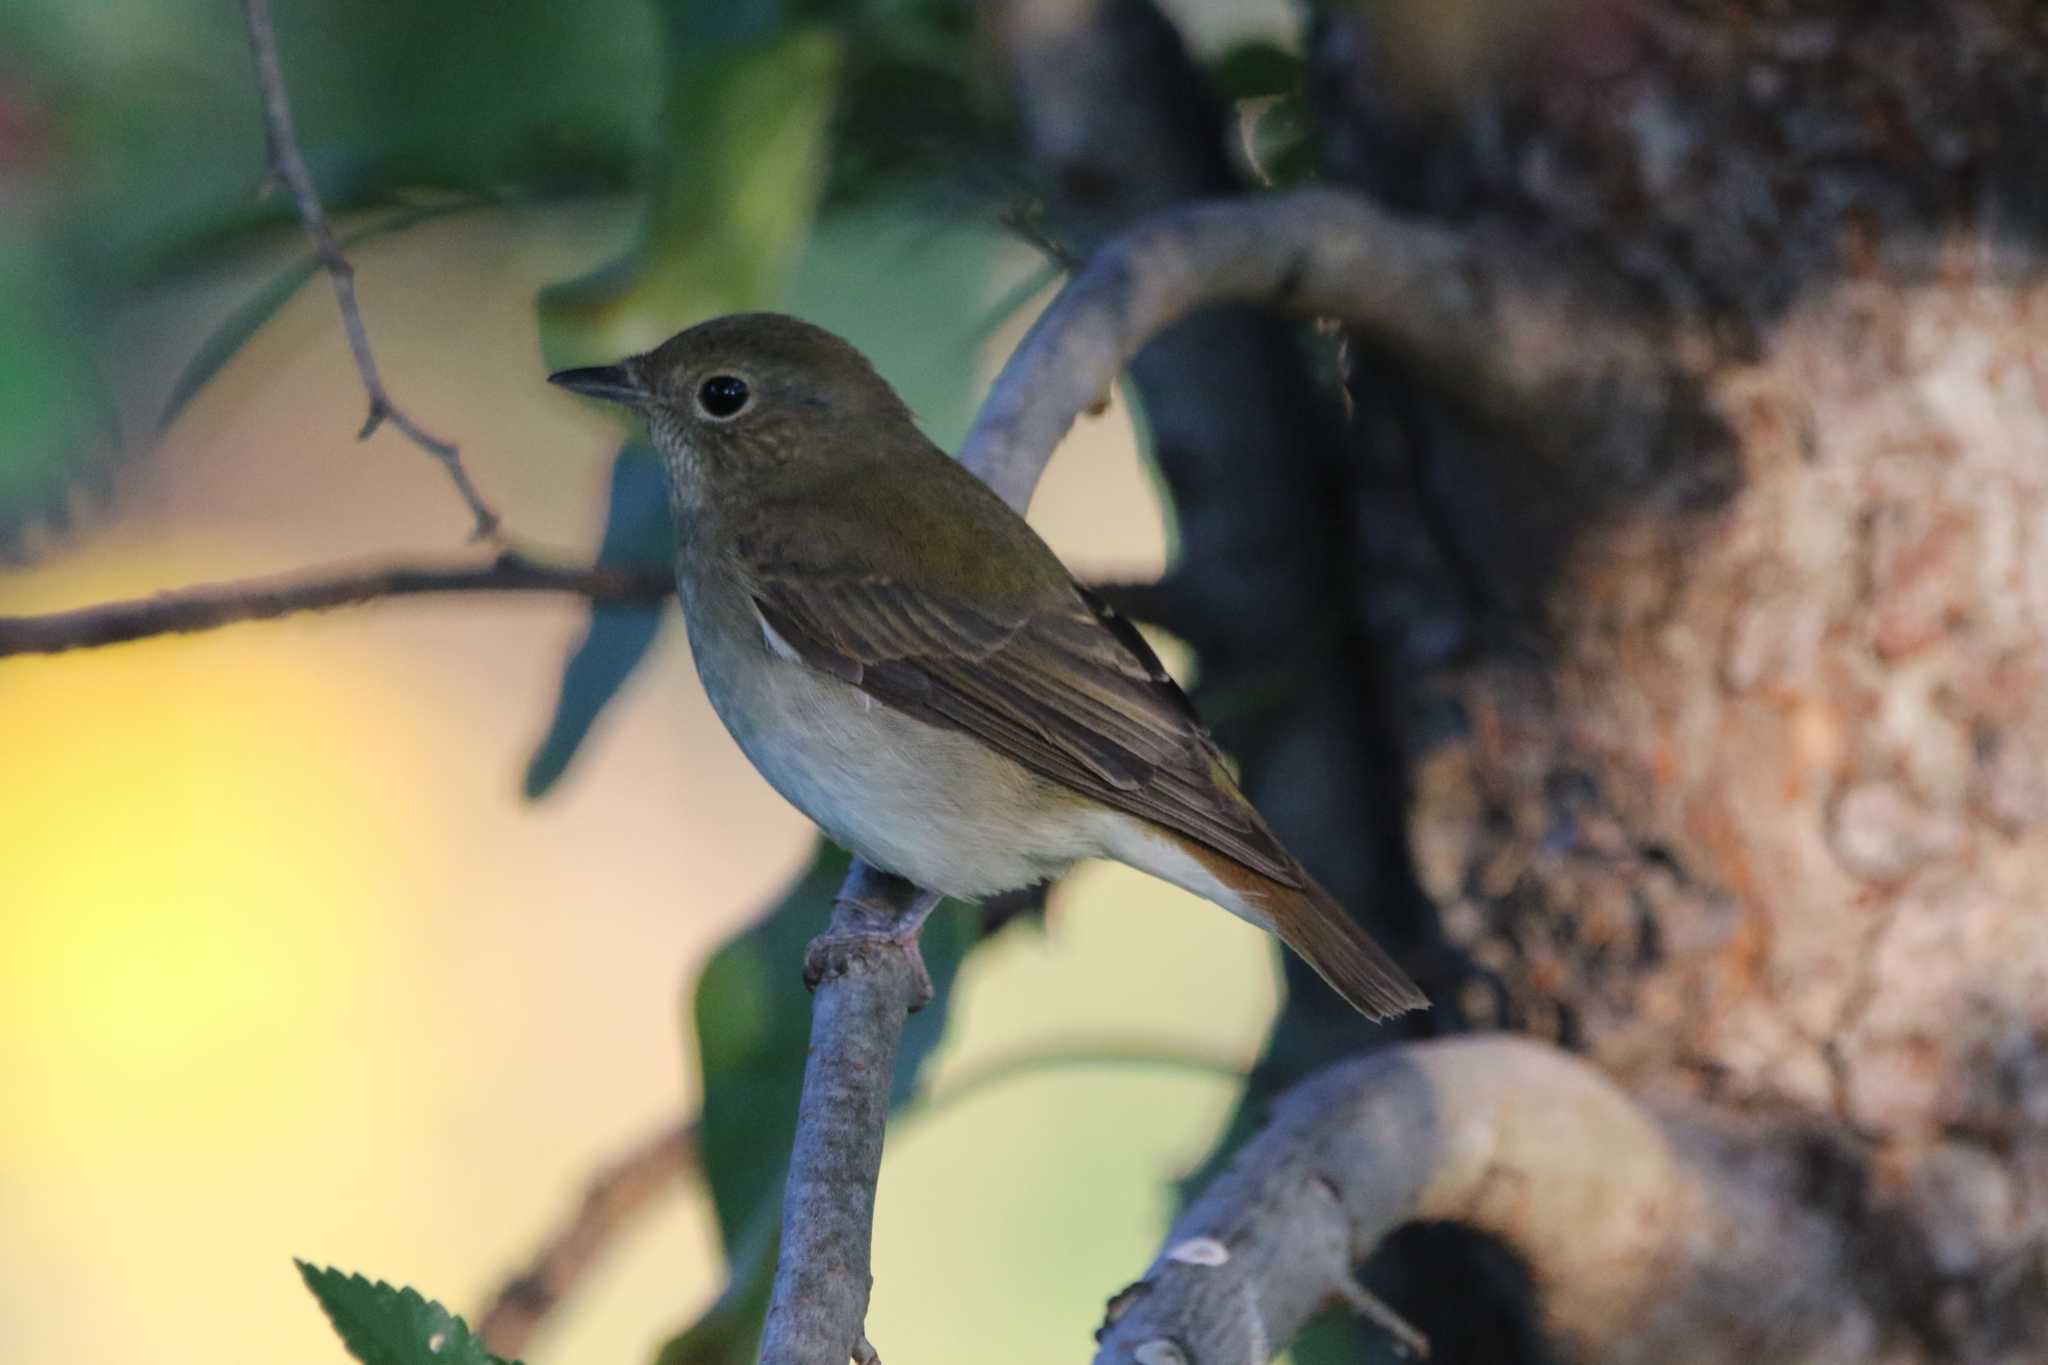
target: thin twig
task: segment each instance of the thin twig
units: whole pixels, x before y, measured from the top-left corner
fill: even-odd
[[[165,634],[201,632],[232,624],[365,603],[385,598],[468,592],[555,592],[582,596],[598,602],[654,602],[673,590],[670,577],[602,566],[549,564],[513,550],[482,560],[380,564],[320,569],[292,575],[209,584],[45,615],[0,617],[0,655],[46,654],[131,641]]]
[[[392,400],[383,384],[356,298],[353,267],[337,241],[296,138],[268,0],[243,0],[245,21],[263,104],[269,180],[285,184],[321,263],[331,279],[351,353],[370,406],[357,439],[366,439],[387,421],[442,464],[473,517],[475,539],[494,537],[501,520],[471,481],[456,445],[430,434]]]
[[[538,1251],[526,1268],[500,1288],[479,1320],[477,1331],[488,1351],[504,1359],[518,1359],[544,1319],[575,1286],[614,1239],[672,1189],[698,1164],[699,1129],[695,1122],[675,1126],[627,1154],[592,1179],[574,1216]]]

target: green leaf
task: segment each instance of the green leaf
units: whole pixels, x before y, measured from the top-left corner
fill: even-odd
[[[724,313],[759,308],[781,296],[813,221],[825,177],[829,122],[837,94],[840,41],[828,27],[804,25],[758,33],[746,25],[714,42],[672,36],[672,67],[660,121],[658,149],[645,186],[646,212],[640,240],[624,256],[584,276],[546,289],[540,301],[543,349],[550,367],[611,359],[652,345],[691,322]]]
[[[871,0],[847,18],[847,61],[828,194],[832,205],[863,204],[913,195],[955,214],[995,222],[1017,201],[1042,193],[1019,149],[1021,144],[1010,104],[986,77],[985,36],[974,7],[954,0]]]
[[[537,799],[551,790],[565,772],[597,719],[644,659],[655,641],[666,603],[596,603],[588,626],[566,664],[553,720],[527,767],[522,790],[528,799]],[[628,441],[614,460],[606,527],[597,560],[600,565],[665,573],[674,560],[675,540],[659,456],[645,441]]]
[[[1288,188],[1310,181],[1316,170],[1315,127],[1306,102],[1305,66],[1300,55],[1268,40],[1251,40],[1232,47],[1210,67],[1212,78],[1226,97],[1244,107],[1239,111],[1248,119],[1247,150],[1261,177],[1274,187]]]
[[[1220,91],[1230,100],[1246,100],[1295,94],[1302,89],[1304,82],[1304,62],[1299,54],[1269,40],[1253,39],[1238,43],[1222,54],[1211,66],[1211,77]]]
[[[62,531],[70,521],[79,488],[105,490],[123,450],[104,381],[95,362],[91,338],[103,315],[64,253],[49,235],[32,236],[0,221],[0,559],[27,557],[29,534],[39,529]]]
[[[1315,175],[1317,163],[1315,125],[1304,99],[1298,95],[1288,95],[1275,100],[1256,113],[1251,122],[1248,139],[1251,158],[1267,182],[1274,188],[1293,188],[1308,182]]]
[[[482,1347],[462,1318],[410,1288],[397,1288],[385,1283],[296,1260],[302,1278],[320,1304],[349,1353],[364,1365],[507,1365]]]

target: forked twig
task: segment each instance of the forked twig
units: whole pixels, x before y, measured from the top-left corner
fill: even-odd
[[[244,16],[262,98],[267,147],[268,182],[281,182],[287,187],[322,266],[331,279],[351,353],[370,406],[357,439],[366,439],[387,421],[443,465],[474,519],[474,538],[487,540],[496,534],[501,520],[472,482],[455,445],[428,432],[392,400],[383,383],[356,298],[353,267],[337,241],[296,138],[268,0],[243,0]]]

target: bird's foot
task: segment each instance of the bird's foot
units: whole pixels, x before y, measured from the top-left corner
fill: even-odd
[[[885,894],[844,896],[836,907],[832,929],[810,941],[804,964],[804,983],[814,991],[822,982],[845,975],[857,966],[875,965],[887,954],[903,954],[914,974],[909,1008],[915,1012],[933,999],[935,990],[917,943],[924,923],[941,898],[934,893],[918,892],[907,902]]]
[[[900,955],[906,958],[913,977],[909,1009],[914,1012],[930,1002],[936,992],[918,946],[916,930],[906,935],[888,931],[876,932],[863,930],[850,932],[831,931],[813,938],[806,951],[803,972],[806,987],[815,991],[822,983],[847,975],[850,971],[878,966],[887,956]]]

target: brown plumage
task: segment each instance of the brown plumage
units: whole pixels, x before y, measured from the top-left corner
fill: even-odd
[[[939,890],[974,897],[1031,883],[1085,856],[1110,856],[1176,882],[1277,933],[1360,1011],[1379,1018],[1425,1004],[1420,992],[1305,872],[1236,787],[1191,705],[1135,630],[1080,587],[1022,518],[919,433],[887,385],[843,341],[790,319],[751,317],[705,323],[646,356],[571,384],[607,396],[635,393],[667,455],[682,542],[678,581],[701,674],[721,716],[764,775],[836,839],[877,865]],[[712,416],[702,395],[737,380],[747,395],[734,415]]]

